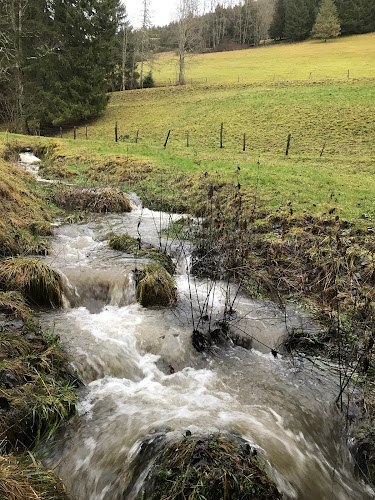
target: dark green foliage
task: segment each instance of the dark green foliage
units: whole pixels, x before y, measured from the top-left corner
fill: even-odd
[[[153,486],[145,499],[156,500],[190,500],[197,499],[214,500],[225,499],[258,500],[274,500],[282,498],[276,486],[268,476],[257,459],[252,455],[253,451],[247,443],[237,444],[226,440],[219,436],[213,436],[209,438],[194,438],[189,435],[168,449],[158,461],[149,476],[156,475]]]
[[[108,101],[107,90],[107,77],[111,73],[114,63],[113,43],[123,11],[119,0],[30,0],[26,2],[19,0],[0,0],[0,31],[4,34],[0,41],[5,64],[0,75],[0,118],[11,122],[14,130],[26,132],[30,129],[81,120],[98,114],[104,109]]]
[[[277,39],[281,39],[283,37],[285,28],[285,0],[277,0],[274,14],[272,24],[271,24],[269,33],[271,38]]]
[[[150,88],[154,87],[154,82],[151,70],[146,76],[143,81],[143,88]]]
[[[336,4],[341,27],[341,33],[345,35],[365,33],[375,31],[375,2],[372,0],[336,0]]]
[[[313,20],[311,18],[308,0],[285,0],[285,23],[284,36],[287,40],[298,41],[305,39],[311,32]]]

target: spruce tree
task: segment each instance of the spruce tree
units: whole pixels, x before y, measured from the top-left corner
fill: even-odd
[[[321,6],[317,15],[315,23],[312,30],[312,37],[315,38],[324,40],[326,43],[327,39],[336,38],[340,33],[340,24],[338,19],[337,10],[333,0],[322,0]]]
[[[284,0],[277,0],[273,17],[269,32],[271,38],[276,39],[281,39],[284,33],[285,27],[285,9]]]
[[[310,10],[311,2],[308,0],[285,0],[285,21],[284,36],[287,40],[298,41],[305,39],[310,33],[312,25],[311,26]]]

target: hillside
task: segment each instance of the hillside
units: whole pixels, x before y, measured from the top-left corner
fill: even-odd
[[[276,45],[272,44],[251,49],[217,53],[211,53],[187,56],[186,65],[186,80],[195,83],[236,83],[281,81],[288,80],[313,80],[342,79],[346,78],[349,70],[349,76],[354,78],[367,77],[375,77],[375,33],[340,38],[326,42],[310,40],[299,43],[284,43]],[[156,86],[175,84],[178,76],[178,57],[172,53],[157,54],[150,67]]]

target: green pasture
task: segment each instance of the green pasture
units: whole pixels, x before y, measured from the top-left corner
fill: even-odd
[[[305,69],[313,63],[323,71],[323,64],[315,53],[320,51],[326,64],[332,59],[332,69],[339,67],[335,56],[340,46],[343,60],[355,62],[361,69],[362,78],[336,79],[325,81],[268,81],[248,83],[194,84],[112,93],[107,110],[94,121],[77,127],[77,139],[73,140],[73,130],[65,130],[62,139],[56,138],[63,156],[69,156],[70,167],[84,176],[86,158],[92,158],[105,164],[109,158],[124,164],[124,169],[128,168],[129,160],[147,162],[163,169],[165,176],[174,178],[181,174],[217,173],[226,179],[232,179],[252,191],[258,184],[258,191],[273,208],[291,201],[295,212],[323,213],[334,206],[343,217],[375,221],[375,65],[369,66],[370,56],[375,60],[375,34],[340,39],[328,43],[314,42],[264,47],[255,50],[205,55],[221,61],[224,67],[229,58],[244,57],[247,52],[263,54],[274,53],[272,57],[282,65],[280,53],[289,53],[296,71],[305,71],[299,59],[305,58]],[[5,142],[17,137],[4,133],[0,137]],[[289,155],[285,155],[288,133],[291,137]],[[220,148],[220,124],[223,123],[223,147]],[[115,143],[115,125],[117,121],[119,141]],[[221,74],[221,65],[215,69],[218,79]],[[163,147],[169,130],[169,142]],[[269,70],[264,62],[264,74]],[[244,133],[246,148],[243,152]],[[297,51],[300,58],[293,59]],[[86,125],[88,134],[87,141],[85,135]],[[238,165],[241,173],[236,174]]]
[[[375,33],[341,38],[325,42],[313,40],[296,43],[261,46],[255,49],[242,50],[194,55],[188,55],[186,59],[186,82],[201,83],[241,83],[265,81],[306,80],[318,81],[322,80],[347,78],[349,69],[349,77],[357,78],[366,77],[375,77]],[[173,52],[159,54],[155,56],[148,69],[152,71],[156,85],[170,85],[178,81],[178,58]]]

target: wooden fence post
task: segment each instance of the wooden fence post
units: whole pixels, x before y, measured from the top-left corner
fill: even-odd
[[[243,151],[247,150],[246,149],[246,133],[244,133],[243,136]]]
[[[136,133],[135,143],[138,143],[139,131],[138,129]]]
[[[189,147],[189,130],[187,130],[187,147]]]
[[[76,126],[74,126],[73,134],[74,138],[75,141],[76,139]]]
[[[220,148],[223,148],[223,122],[221,123],[220,136]]]
[[[348,68],[347,76],[348,80],[350,77],[350,71]]]
[[[169,130],[164,144],[164,148],[166,148],[167,144],[171,131],[172,130]]]
[[[118,123],[116,120],[115,127],[115,142],[118,142]]]
[[[62,138],[62,127],[60,127],[60,138]]]
[[[285,155],[287,156],[289,152],[290,144],[291,137],[291,133],[288,134],[287,142],[286,151]]]
[[[88,138],[88,127],[86,126],[85,131],[85,135],[87,141]]]

